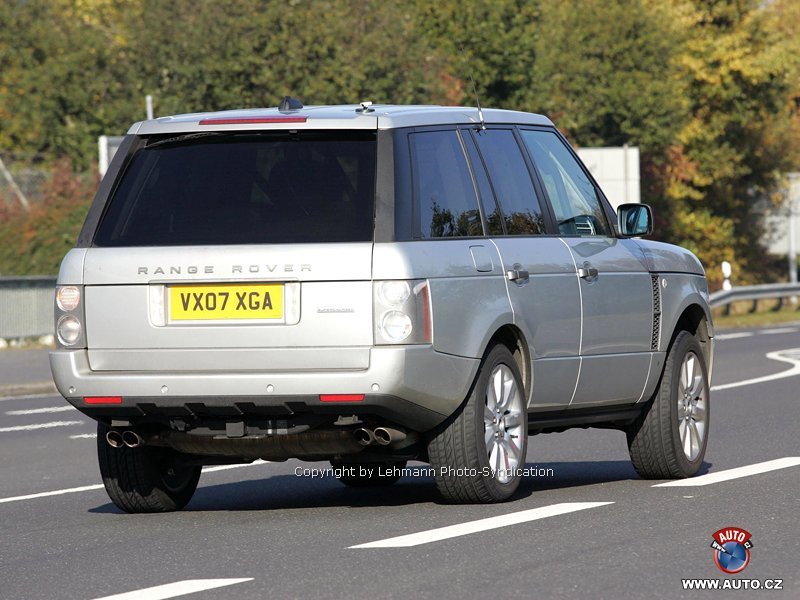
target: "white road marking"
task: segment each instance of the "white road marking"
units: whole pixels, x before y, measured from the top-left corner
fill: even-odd
[[[268,464],[269,461],[265,461],[260,459],[257,459],[251,463],[241,464],[224,465],[212,466],[207,466],[203,468],[203,472],[206,473],[220,471],[245,467],[254,466],[264,464]]]
[[[0,402],[12,401],[27,400],[34,400],[50,398],[60,398],[60,395],[56,392],[51,393],[34,394],[4,397],[0,397]]]
[[[13,497],[4,498],[0,498],[0,503],[4,503],[34,499],[53,496],[103,489],[103,484],[94,484],[96,485],[91,485],[52,491]]]
[[[28,415],[52,413],[67,412],[76,410],[73,406],[69,405],[64,406],[46,407],[43,408],[6,411],[6,415],[16,416],[21,415]]]
[[[722,341],[732,339],[736,339],[752,337],[756,335],[766,335],[790,333],[798,333],[800,330],[796,327],[782,327],[780,328],[763,329],[758,331],[740,332],[722,333],[715,336],[715,340]]]
[[[757,332],[760,335],[780,334],[785,333],[797,333],[798,329],[795,327],[784,327],[782,328],[764,329]]]
[[[732,339],[744,338],[751,337],[755,335],[753,332],[739,332],[737,333],[719,334],[715,336],[714,340],[720,341]]]
[[[85,434],[80,434],[68,436],[72,439],[96,439],[97,435],[96,433],[87,433]]]
[[[382,548],[411,547],[493,529],[588,509],[611,504],[615,502],[578,502],[574,503],[562,503],[488,518],[430,530],[352,546],[349,548]]]
[[[716,483],[768,472],[800,465],[800,457],[787,457],[783,458],[708,474],[697,477],[671,481],[654,485],[650,487],[687,487],[704,486]]]
[[[767,359],[790,363],[792,367],[782,372],[732,383],[712,386],[710,390],[715,391],[728,389],[767,382],[784,378],[800,375],[800,358],[794,358],[785,354],[796,354],[800,353],[800,348],[794,348],[778,351],[769,352],[765,355]]]
[[[254,578],[239,578],[235,579],[201,579],[187,580],[103,597],[95,600],[162,600],[199,592],[233,585],[254,580]]]
[[[0,428],[0,433],[19,431],[28,431],[51,428],[84,425],[86,421],[55,421],[46,423],[26,425],[6,427]]]
[[[53,496],[103,489],[103,484],[90,485],[25,495],[5,498],[0,498],[0,503],[5,503],[35,499]],[[204,467],[203,472],[205,473],[265,464],[269,461],[259,460],[253,461],[253,463]],[[93,434],[83,434],[87,436]]]

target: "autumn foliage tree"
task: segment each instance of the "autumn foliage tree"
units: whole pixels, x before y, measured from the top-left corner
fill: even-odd
[[[42,187],[40,200],[28,211],[18,205],[0,204],[0,275],[51,275],[57,273],[61,259],[73,246],[81,227],[97,184],[96,175],[76,175],[67,159],[60,159],[53,164],[50,178]]]

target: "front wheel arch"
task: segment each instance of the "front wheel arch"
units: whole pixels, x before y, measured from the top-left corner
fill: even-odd
[[[676,321],[666,350],[667,354],[672,346],[677,336],[684,330],[697,338],[700,343],[709,372],[711,374],[713,364],[712,347],[711,343],[713,331],[710,320],[710,315],[700,305],[695,303],[685,307]]]

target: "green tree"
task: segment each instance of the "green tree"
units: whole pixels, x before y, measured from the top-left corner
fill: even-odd
[[[547,114],[578,144],[588,146],[635,144],[652,153],[661,152],[670,142],[680,127],[685,103],[676,76],[674,58],[680,46],[680,35],[670,23],[659,4],[640,0],[542,0],[539,31],[535,46],[536,60],[533,69],[533,85],[528,93],[528,105],[533,109]]]
[[[125,49],[119,31],[118,13],[102,3],[72,2],[65,0],[11,0],[0,4],[0,151],[12,149],[19,158],[41,161],[67,155],[80,169],[87,169],[96,157],[96,139],[112,124],[129,123],[133,100],[126,91]]]
[[[421,33],[431,54],[445,56],[445,69],[440,78],[446,87],[445,103],[475,106],[475,99],[470,78],[472,74],[481,103],[486,106],[524,110],[530,110],[529,93],[534,86],[533,71],[536,55],[534,47],[538,30],[538,2],[527,0],[479,0],[470,2],[413,0],[408,9],[415,15],[415,26]]]

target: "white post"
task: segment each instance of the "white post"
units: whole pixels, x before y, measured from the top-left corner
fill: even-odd
[[[108,168],[109,161],[108,158],[108,140],[107,136],[103,135],[98,137],[98,169],[101,180]]]
[[[629,186],[630,188],[629,179],[629,148],[627,144],[623,144],[624,168],[624,202],[627,203],[629,202]]]
[[[722,289],[726,291],[732,289],[732,285],[730,279],[732,272],[732,267],[730,261],[722,261],[721,266],[722,273],[723,277]],[[724,314],[727,317],[730,313],[730,303],[725,305]]]
[[[152,120],[154,118],[153,107],[153,96],[149,94],[145,96],[146,112],[146,116],[148,120]]]
[[[791,284],[796,284],[798,280],[797,275],[797,251],[796,228],[797,205],[800,194],[800,173],[790,173],[788,176],[789,181],[788,192],[789,216],[788,223],[788,258],[789,280]],[[797,304],[798,300],[797,296],[792,296],[791,299],[792,304]]]
[[[726,291],[732,289],[732,285],[730,279],[732,272],[732,268],[731,263],[727,261],[723,261],[721,264],[721,268],[723,276],[723,280],[722,289]]]

